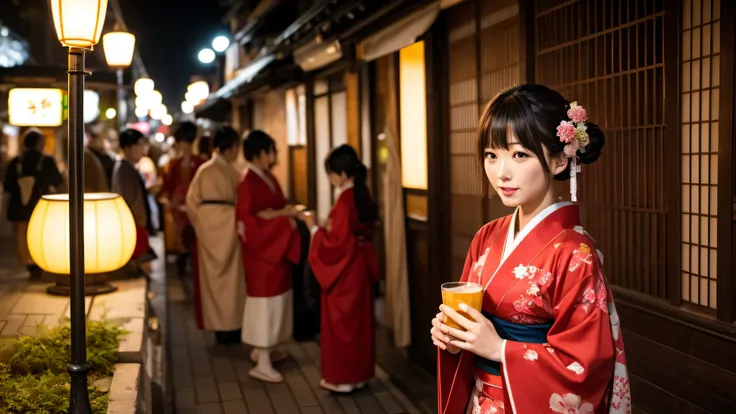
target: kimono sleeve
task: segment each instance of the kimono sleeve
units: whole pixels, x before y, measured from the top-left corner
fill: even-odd
[[[198,210],[202,202],[201,185],[201,181],[205,179],[203,176],[203,170],[198,170],[189,186],[186,196],[185,202],[187,215],[189,219],[196,231],[198,227],[198,217],[199,215]]]
[[[565,413],[571,412],[586,413],[602,412],[602,407],[608,404],[616,354],[608,308],[608,290],[594,250],[584,243],[579,243],[577,247],[569,247],[570,253],[561,252],[554,271],[555,281],[550,285],[546,294],[551,302],[552,312],[555,320],[547,337],[548,343],[537,344],[507,341],[504,346],[502,365],[507,396],[516,413],[547,412],[550,408],[552,412]]]
[[[296,231],[291,225],[287,217],[278,217],[268,220],[257,217],[256,207],[253,199],[254,193],[250,187],[248,179],[244,179],[238,187],[237,212],[237,221],[243,223],[245,230],[245,238],[244,245],[247,249],[249,254],[254,254],[271,263],[277,263],[285,259],[295,263],[299,262],[300,240]]]
[[[173,164],[175,163],[175,160],[170,160],[164,167],[162,170],[162,184],[159,196],[163,198],[169,198],[172,196],[174,189],[176,185],[175,178],[173,170],[174,170]]]
[[[349,207],[345,203],[338,201],[330,213],[329,218],[332,222],[331,232],[321,227],[314,235],[309,254],[309,263],[315,276],[324,290],[328,292],[338,278],[354,259],[356,251],[356,240],[351,230],[349,221],[350,213]]]
[[[457,413],[464,412],[474,383],[472,374],[474,365],[474,358],[471,353],[462,351],[456,354],[452,354],[438,348],[437,379],[437,392],[439,413]],[[460,281],[474,282],[479,283],[483,267],[490,250],[488,246],[490,239],[499,226],[498,222],[492,222],[480,229],[473,238],[466,259]]]

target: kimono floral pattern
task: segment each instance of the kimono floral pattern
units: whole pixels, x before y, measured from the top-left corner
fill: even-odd
[[[514,308],[518,313],[511,316],[511,319],[515,322],[525,324],[534,324],[543,323],[544,319],[533,316],[532,308],[539,307],[551,313],[551,307],[547,300],[540,294],[551,282],[553,278],[552,274],[548,271],[534,266],[525,266],[521,264],[512,270],[515,277],[520,282],[524,281],[528,284],[528,288],[520,296],[514,303]]]
[[[550,408],[554,413],[573,414],[593,414],[594,410],[594,406],[591,403],[582,401],[579,395],[569,393],[562,395],[555,393],[550,397]]]
[[[589,246],[585,243],[581,243],[578,249],[575,250],[568,269],[570,272],[574,272],[584,264],[587,265],[591,265],[593,262],[593,255]]]
[[[500,401],[486,396],[479,391],[476,391],[476,395],[474,395],[473,400],[473,408],[471,412],[473,414],[505,414],[505,409],[503,401]]]
[[[598,272],[595,278],[589,286],[584,289],[576,303],[583,309],[586,314],[590,312],[592,306],[597,305],[604,313],[608,313],[608,309],[607,300],[608,294],[605,283],[605,280],[602,273]]]
[[[468,280],[468,282],[473,282],[480,283],[481,279],[481,275],[488,255],[490,251],[490,248],[486,248],[484,252],[478,259],[478,260],[473,263]]]

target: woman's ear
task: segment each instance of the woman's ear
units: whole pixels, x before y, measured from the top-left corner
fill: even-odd
[[[556,156],[552,160],[551,170],[553,177],[565,171],[568,166],[569,158],[563,151]]]

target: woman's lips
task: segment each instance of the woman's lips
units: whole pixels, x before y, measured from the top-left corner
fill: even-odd
[[[504,187],[499,187],[499,189],[502,193],[503,195],[508,197],[513,195],[514,193],[518,191],[518,188]]]

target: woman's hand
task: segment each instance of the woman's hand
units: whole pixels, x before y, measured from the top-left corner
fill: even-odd
[[[298,216],[300,220],[302,220],[310,231],[316,225],[315,214],[314,212],[310,211],[303,211],[305,212],[300,212]]]
[[[452,340],[449,336],[441,332],[441,328],[444,324],[446,316],[440,311],[432,321],[432,327],[430,331],[432,339],[433,344],[439,348],[447,351],[452,354],[457,354],[460,350],[460,349],[448,343]]]
[[[269,209],[266,210],[260,211],[260,212],[256,214],[256,216],[262,219],[269,220],[274,218],[278,216],[280,212],[275,210]]]
[[[462,331],[448,326],[443,323],[440,327],[440,331],[445,335],[444,342],[449,345],[454,346],[460,349],[469,351],[481,357],[497,362],[501,362],[503,355],[503,344],[504,340],[499,336],[492,323],[478,311],[464,304],[459,305],[460,310],[467,313],[474,321],[464,317],[453,309],[441,304],[440,309],[444,314],[466,330]]]

